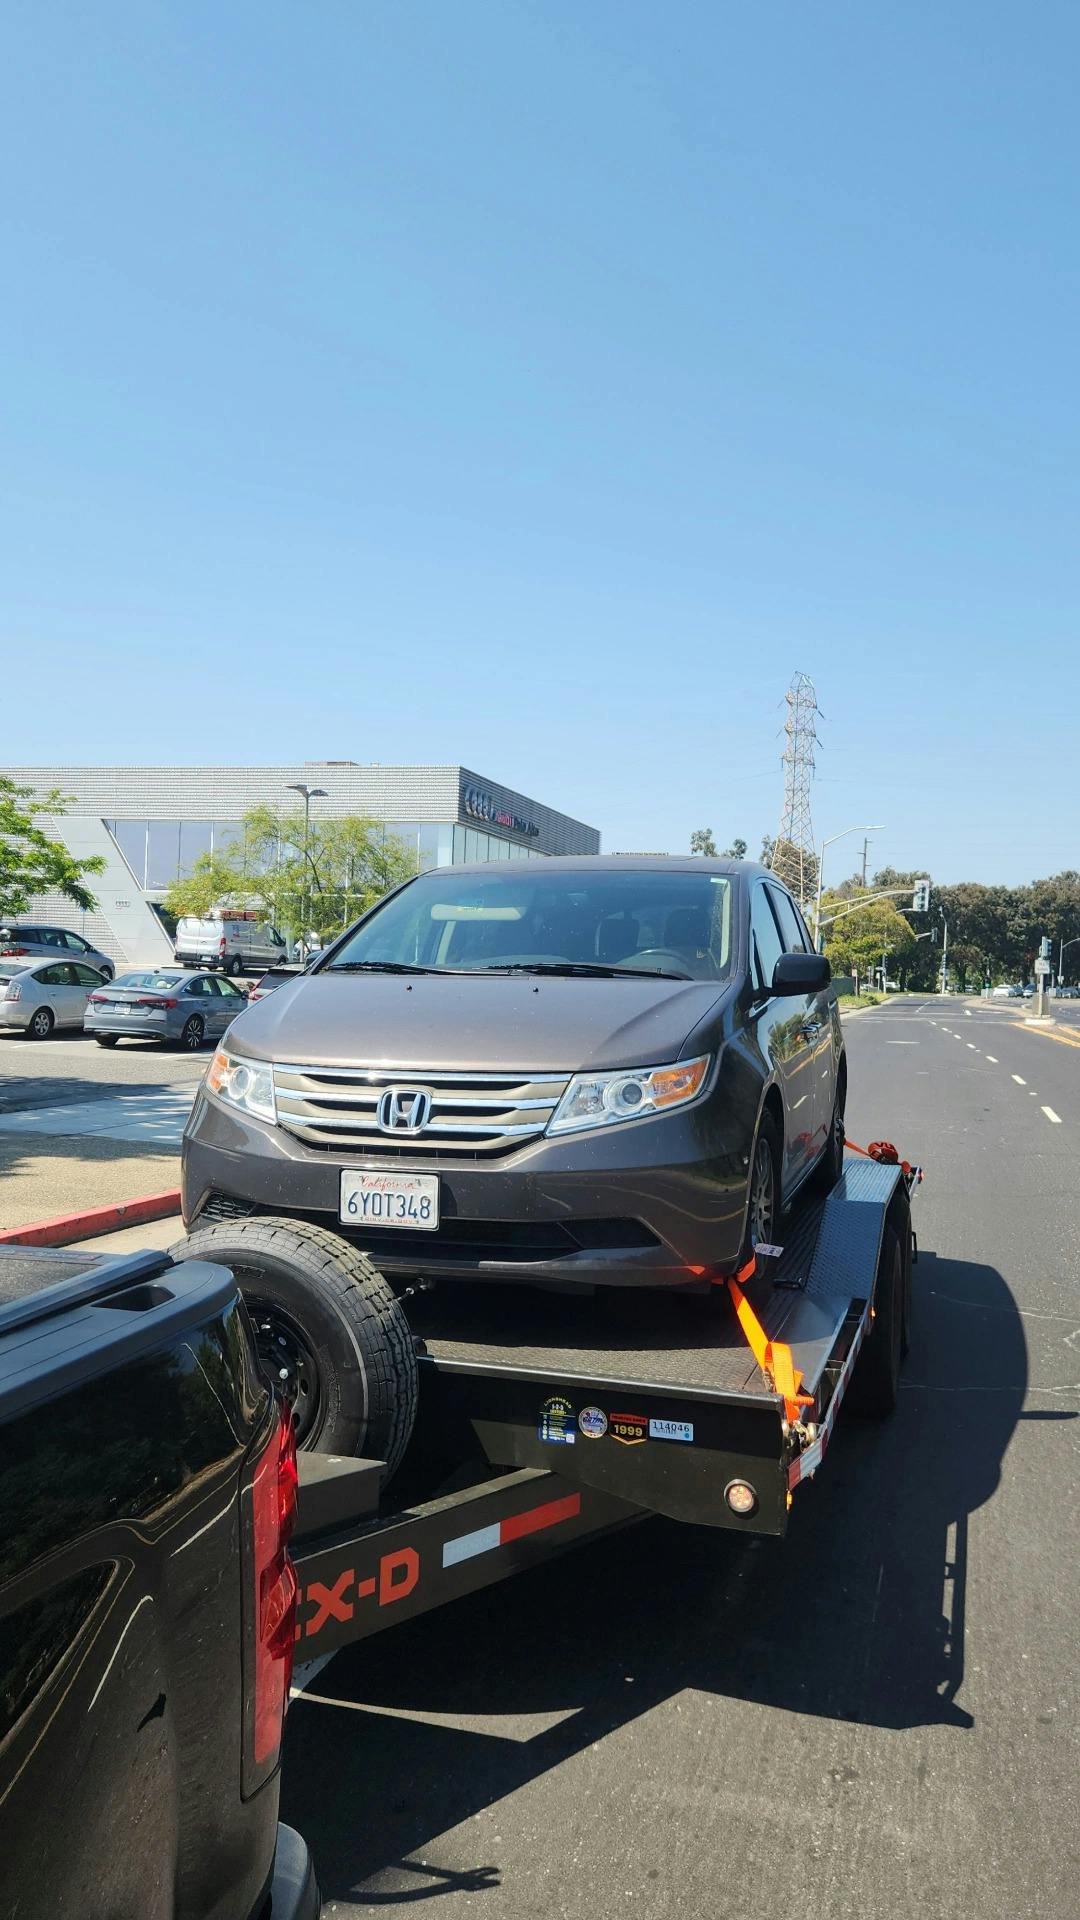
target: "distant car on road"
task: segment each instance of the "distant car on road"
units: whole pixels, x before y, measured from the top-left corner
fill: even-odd
[[[15,959],[0,960],[0,1030],[20,1029],[37,1041],[47,1039],[56,1027],[81,1027],[91,993],[106,984],[102,972],[76,961],[28,962]]]
[[[1013,994],[1014,989],[1008,985],[997,985],[992,988],[991,998],[1004,998],[1009,997]]]
[[[10,921],[0,924],[0,964],[12,959],[45,957],[66,958],[83,962],[96,970],[105,978],[111,979],[115,972],[115,963],[79,935],[65,928],[36,922],[31,924]]]
[[[202,973],[193,978],[179,969],[143,969],[123,973],[91,994],[83,1025],[102,1047],[113,1048],[121,1038],[153,1039],[178,1045],[187,1050],[198,1050],[206,1041],[218,1038],[247,1003],[247,995],[229,979]]]

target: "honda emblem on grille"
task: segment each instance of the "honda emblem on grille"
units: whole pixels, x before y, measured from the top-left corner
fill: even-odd
[[[420,1134],[426,1127],[430,1118],[432,1103],[432,1093],[422,1089],[392,1087],[381,1094],[376,1111],[378,1124],[382,1130],[389,1132]]]

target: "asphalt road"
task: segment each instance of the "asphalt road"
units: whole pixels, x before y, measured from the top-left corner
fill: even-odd
[[[882,1426],[843,1421],[821,1476],[798,1494],[787,1541],[759,1543],[652,1522],[337,1656],[292,1709],[282,1811],[313,1845],[330,1915],[403,1914],[434,1900],[438,1913],[598,1920],[619,1912],[739,1920],[776,1913],[876,1920],[924,1913],[936,1920],[1069,1920],[1078,1911],[1078,1404],[1080,1400],[1080,1032],[1034,1033],[1003,1009],[929,1000],[885,1007],[849,1022],[852,1138],[890,1138],[928,1170],[917,1204],[916,1324],[899,1414]]]

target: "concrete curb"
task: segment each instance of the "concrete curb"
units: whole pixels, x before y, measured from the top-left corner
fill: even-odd
[[[122,1227],[135,1226],[180,1214],[180,1193],[178,1189],[135,1199],[131,1201],[59,1216],[23,1227],[0,1232],[0,1244],[45,1247],[57,1247],[111,1232]]]

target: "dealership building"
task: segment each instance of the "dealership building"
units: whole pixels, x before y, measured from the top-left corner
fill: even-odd
[[[324,761],[274,767],[4,767],[6,776],[40,795],[57,788],[66,798],[66,811],[45,827],[78,857],[102,856],[105,870],[90,881],[99,906],[85,915],[60,895],[35,900],[31,917],[76,930],[122,965],[171,959],[172,944],[154,908],[173,881],[190,873],[197,857],[238,839],[244,815],[258,805],[297,807],[296,785],[323,791],[311,800],[311,820],[351,814],[372,818],[414,850],[417,870],[474,861],[519,860],[562,854],[597,854],[601,846],[597,829],[461,766],[391,766]]]

